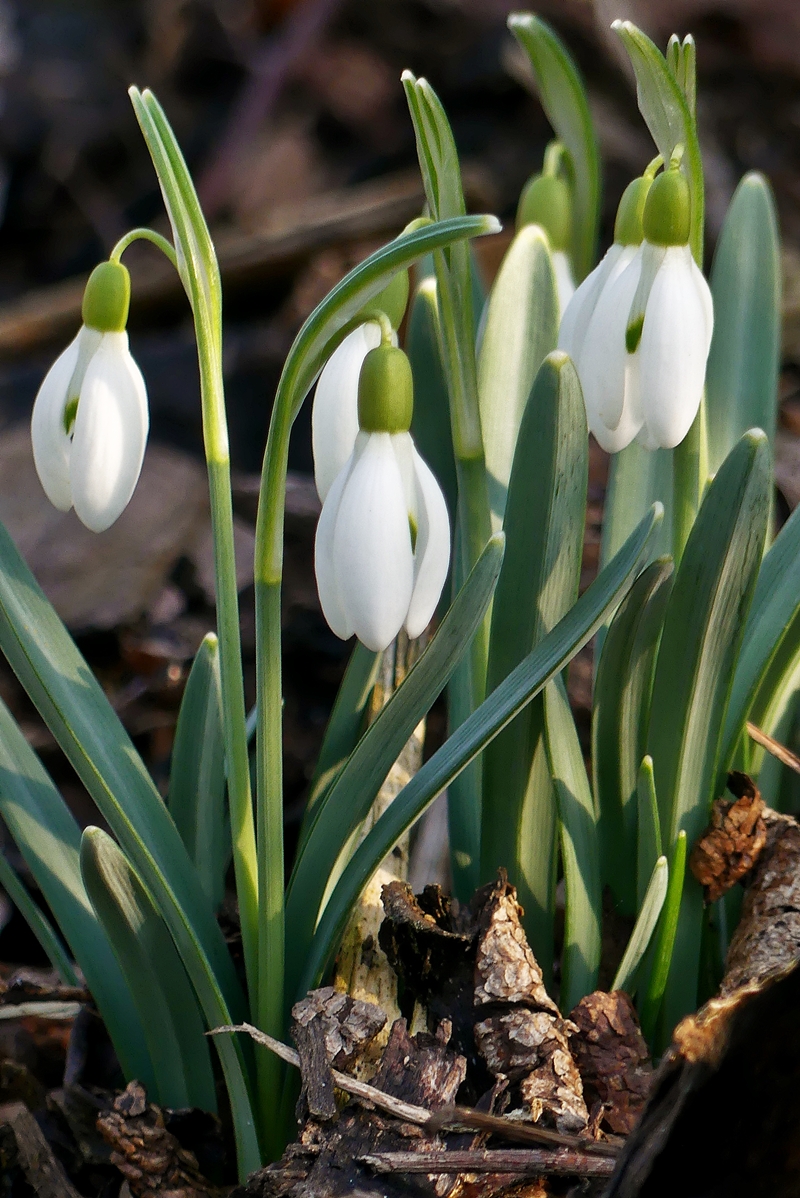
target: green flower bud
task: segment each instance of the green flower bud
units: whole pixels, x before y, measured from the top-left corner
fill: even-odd
[[[400,270],[390,281],[384,289],[365,305],[362,311],[365,315],[376,310],[384,312],[389,319],[393,329],[398,329],[404,317],[409,295],[409,279],[407,270]]]
[[[623,193],[617,212],[615,224],[614,243],[622,245],[640,245],[643,239],[643,215],[646,201],[654,180],[646,177],[639,177],[630,182]]]
[[[409,359],[401,349],[388,345],[382,345],[366,354],[360,373],[358,392],[358,416],[360,429],[366,433],[383,432],[396,433],[409,431],[413,410],[413,380]]]
[[[518,230],[529,224],[537,224],[544,228],[553,251],[566,251],[569,246],[572,229],[572,198],[569,186],[565,179],[554,175],[534,175],[524,187],[518,206],[516,224]]]
[[[103,333],[124,331],[127,323],[130,297],[130,277],[127,268],[119,262],[106,261],[100,264],[93,270],[86,285],[82,305],[82,315],[84,324],[90,328]]]
[[[643,215],[643,229],[645,238],[652,244],[663,246],[685,245],[689,242],[690,228],[690,196],[688,182],[679,168],[671,168],[666,170],[654,180],[645,203]]]

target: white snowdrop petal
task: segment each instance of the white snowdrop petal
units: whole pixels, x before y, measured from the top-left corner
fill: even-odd
[[[559,330],[558,348],[569,354],[572,359],[576,361],[583,343],[589,322],[595,309],[596,304],[610,273],[623,251],[628,248],[615,243],[609,249],[601,261],[595,268],[579,285],[562,314]]]
[[[369,351],[379,346],[381,339],[380,325],[372,321],[359,326],[347,335],[331,356],[322,371],[317,383],[312,410],[312,444],[316,487],[320,498],[324,501],[334,481],[350,457],[359,430],[358,417],[358,382],[363,361]]]
[[[43,488],[50,502],[59,510],[68,511],[72,505],[69,469],[71,440],[64,426],[64,414],[68,399],[68,388],[78,361],[80,332],[51,366],[40,387],[34,403],[31,422],[31,434],[34,463]]]
[[[643,415],[652,440],[664,448],[672,448],[682,441],[694,420],[702,397],[708,348],[705,306],[692,274],[692,262],[681,252],[685,247],[670,247],[653,283],[647,306],[640,345],[640,379]]]
[[[149,424],[146,390],[141,374],[129,352],[127,332],[104,333],[99,347],[88,365],[81,389],[70,456],[70,477],[73,501],[77,515],[92,531],[99,532],[109,527],[127,506],[139,477],[145,449]]]
[[[353,462],[359,451],[357,447],[331,487],[324,502],[316,530],[315,543],[315,570],[320,601],[324,617],[334,634],[344,640],[350,639],[354,630],[346,612],[338,583],[333,552],[334,533],[343,491],[352,470]]]
[[[607,282],[596,305],[594,314],[589,322],[583,347],[576,362],[585,402],[588,426],[603,445],[602,432],[615,430],[622,421],[626,397],[625,389],[628,358],[625,341],[628,312],[639,281],[641,256],[637,254],[629,261],[627,266]]]
[[[403,625],[410,605],[413,585],[413,559],[407,506],[403,483],[389,433],[369,434],[364,450],[354,463],[341,498],[333,539],[333,561],[343,606],[356,634],[365,646],[375,651],[386,649]]]
[[[563,251],[554,251],[552,255],[560,312],[564,313],[575,292],[575,285],[568,255]]]
[[[688,246],[686,248],[689,257],[691,274],[705,314],[706,330],[706,357],[710,349],[714,324],[713,300],[709,285],[694,259]]]
[[[414,555],[414,585],[405,625],[409,638],[418,637],[428,625],[435,611],[447,577],[450,555],[450,527],[446,502],[435,476],[412,445],[415,499],[414,512],[417,523],[417,531]]]

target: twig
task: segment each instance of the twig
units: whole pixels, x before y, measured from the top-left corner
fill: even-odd
[[[800,759],[787,748],[748,720],[746,727],[748,733],[751,738],[784,764],[795,772],[800,773]]]
[[[332,1068],[333,1079],[337,1087],[366,1102],[404,1121],[425,1127],[431,1117],[431,1111],[399,1100],[374,1087],[353,1078]],[[240,1025],[219,1027],[206,1034],[213,1035],[236,1032],[246,1032],[257,1043],[267,1048],[286,1062],[299,1068],[300,1062],[298,1052],[249,1024],[245,1023]]]
[[[472,1173],[511,1174],[517,1175],[540,1174],[600,1177],[610,1176],[614,1169],[614,1160],[563,1149],[552,1151],[538,1149],[507,1149],[503,1150],[467,1150],[415,1152],[403,1151],[368,1154],[357,1159],[379,1173],[414,1173],[435,1174]]]
[[[622,1142],[616,1138],[603,1141],[597,1141],[584,1137],[565,1134],[513,1119],[488,1114],[471,1108],[457,1106],[443,1109],[431,1115],[428,1126],[430,1131],[447,1130],[473,1130],[484,1131],[513,1142],[545,1144],[579,1153],[589,1153],[609,1157],[615,1157]]]

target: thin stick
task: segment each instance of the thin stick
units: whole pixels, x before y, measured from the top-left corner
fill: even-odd
[[[614,1172],[614,1160],[561,1148],[554,1151],[540,1149],[470,1150],[412,1152],[403,1151],[369,1154],[358,1157],[359,1161],[379,1173],[438,1174],[483,1173],[525,1175],[566,1175],[590,1177],[607,1177]]]
[[[746,725],[747,731],[751,738],[784,764],[796,772],[800,774],[800,759],[787,748],[748,720]]]
[[[445,1130],[469,1130],[484,1131],[513,1142],[542,1144],[574,1151],[612,1157],[616,1155],[622,1142],[616,1138],[603,1141],[597,1141],[581,1136],[565,1134],[514,1119],[493,1115],[467,1107],[455,1106],[443,1109],[431,1115],[428,1125],[430,1131]]]
[[[429,1110],[401,1101],[382,1091],[336,1070],[332,1069],[333,1080],[337,1087],[404,1121],[423,1126],[429,1122],[431,1115]],[[298,1053],[293,1049],[249,1024],[245,1023],[240,1025],[219,1027],[207,1033],[209,1035],[237,1032],[247,1032],[256,1043],[267,1048],[284,1061],[299,1068],[300,1062]]]

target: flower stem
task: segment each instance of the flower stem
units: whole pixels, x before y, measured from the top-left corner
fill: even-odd
[[[137,240],[147,240],[161,250],[177,271],[177,257],[172,243],[166,238],[157,232],[148,228],[140,227],[131,230],[119,239],[109,255],[109,260],[113,262],[119,262],[124,251]]]

